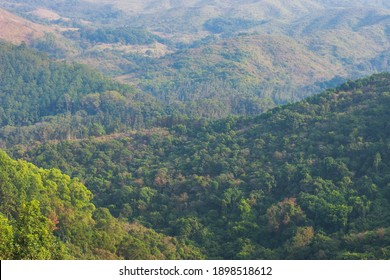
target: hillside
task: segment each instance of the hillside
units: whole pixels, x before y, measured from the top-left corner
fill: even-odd
[[[9,12],[5,10],[0,8],[0,39],[13,43],[18,44],[22,42],[31,42],[32,40],[44,37],[45,32],[54,32],[54,29],[40,24],[34,23]]]
[[[390,110],[390,3],[385,0],[276,0],[193,0],[189,1],[153,0],[9,0],[0,2],[0,146],[7,154],[0,150],[0,259],[388,259],[390,254]]]
[[[259,35],[244,35],[238,38],[230,38],[165,56],[159,59],[149,59],[139,60],[132,66],[128,65],[128,71],[132,74],[121,76],[121,80],[135,85],[143,90],[152,94],[181,113],[191,116],[198,116],[216,118],[226,117],[230,115],[253,115],[261,113],[279,104],[299,100],[311,94],[314,88],[319,91],[324,85],[332,85],[333,78],[347,76],[346,70],[339,64],[335,64],[326,58],[321,58],[301,44],[285,36]],[[313,85],[313,80],[317,80],[317,85]]]
[[[204,29],[204,24],[213,19],[220,18],[237,18],[258,21],[271,21],[273,26],[280,23],[289,24],[293,21],[316,12],[325,12],[329,9],[369,8],[376,9],[389,9],[390,5],[385,1],[370,1],[366,0],[358,1],[344,0],[346,1],[302,0],[296,0],[292,1],[288,0],[260,0],[254,1],[250,0],[228,1],[215,0],[211,1],[196,0],[192,1],[184,1],[154,0],[142,1],[136,0],[132,1],[122,0],[86,0],[90,3],[102,5],[107,5],[128,15],[134,17],[133,23],[142,26],[147,26],[149,30],[164,34],[174,40],[188,42],[196,38],[198,39],[207,35]]]
[[[138,224],[129,224],[112,217],[108,210],[104,208],[96,208],[91,202],[92,195],[79,180],[70,178],[56,169],[44,170],[24,161],[16,161],[9,158],[4,152],[0,150],[0,196],[1,200],[0,209],[0,259],[115,259],[166,259],[189,258],[203,258],[197,249],[188,247],[174,239],[157,233]]]
[[[308,95],[311,81],[306,79],[306,75],[317,73],[316,79],[325,81],[323,87],[332,76],[331,71],[341,74],[342,70],[328,62],[317,58],[312,52],[306,51],[287,37],[257,36],[248,36],[237,42],[231,39],[216,43],[211,48],[203,47],[188,50],[159,59],[157,64],[155,58],[140,60],[133,66],[137,76],[132,78],[138,88],[123,85],[108,79],[80,64],[59,62],[51,60],[43,54],[32,51],[25,46],[14,46],[4,43],[0,44],[0,58],[4,66],[0,71],[0,97],[3,105],[0,111],[0,139],[3,147],[11,143],[25,144],[40,141],[72,139],[81,139],[91,136],[97,136],[153,126],[169,114],[184,114],[192,118],[221,118],[231,115],[255,115],[282,103],[292,100],[298,100]],[[283,52],[287,43],[290,47]],[[259,62],[264,66],[259,68]]]
[[[342,20],[334,28],[314,27],[315,32],[307,31],[319,17],[315,16],[312,18],[298,21],[295,26],[301,26],[302,30],[292,27],[295,33],[290,32],[293,37],[282,35],[244,34],[218,39],[156,59],[138,59],[133,57],[131,63],[126,64],[126,70],[129,74],[120,76],[121,80],[137,86],[169,104],[178,107],[181,113],[193,114],[214,118],[226,117],[231,114],[240,115],[252,115],[261,113],[273,106],[303,99],[328,87],[333,87],[350,77],[360,77],[375,71],[388,71],[390,67],[388,60],[389,39],[385,35],[386,17],[381,21],[369,22],[352,25],[347,24],[348,19]],[[352,18],[367,17],[372,11],[359,10],[355,13],[350,10],[348,12]],[[348,11],[339,11],[335,17],[341,17]]]
[[[338,88],[300,102],[278,108],[254,118],[231,118],[210,123],[203,121],[188,121],[176,117],[165,120],[167,127],[105,138],[46,144],[29,149],[15,148],[12,155],[27,159],[43,167],[57,167],[66,173],[82,179],[95,195],[95,201],[98,206],[106,206],[116,216],[139,222],[161,232],[172,235],[186,243],[198,246],[208,258],[243,259],[285,259],[387,259],[390,247],[389,152],[389,100],[390,74],[382,74],[347,83]]]
[[[292,24],[288,29],[289,34],[293,37],[299,40],[304,41],[306,46],[318,55],[327,57],[331,59],[340,61],[347,69],[355,68],[360,70],[367,69],[369,59],[389,49],[389,35],[390,13],[386,10],[355,8],[347,9],[330,9],[322,13],[314,13],[309,16],[304,17]]]
[[[61,27],[60,40],[48,35],[30,45],[49,54],[51,58],[60,58],[85,64],[122,82],[135,86],[140,90],[151,94],[171,112],[188,115],[192,117],[221,118],[232,115],[255,115],[281,104],[297,101],[347,80],[389,70],[389,25],[390,11],[386,1],[321,1],[317,0],[273,1],[128,1],[117,0],[62,1],[41,1],[11,0],[1,5],[38,23],[53,27]]]
[[[2,66],[0,70],[0,101],[2,105],[0,109],[0,146],[4,147],[9,143],[31,143],[35,141],[41,141],[85,138],[92,135],[97,136],[108,133],[121,132],[131,129],[141,128],[149,125],[164,113],[162,106],[151,96],[127,86],[112,81],[80,64],[53,61],[43,54],[30,50],[25,45],[15,46],[0,42],[0,59]]]
[[[204,23],[213,18],[241,18],[253,20],[270,20],[275,21],[290,22],[315,11],[322,11],[331,8],[348,8],[353,7],[383,9],[389,9],[390,7],[386,1],[353,1],[349,0],[341,1],[307,0],[278,0],[274,1],[264,0],[251,1],[253,0],[223,1],[219,0],[207,1],[200,0],[188,1],[151,0],[145,1],[135,0],[133,1],[121,0],[88,0],[86,2],[103,5],[109,5],[131,16],[137,17],[137,22],[152,29],[152,30],[164,33],[170,33],[175,39],[180,40],[180,34],[184,40],[188,39],[194,36],[198,37],[204,35],[201,30]]]

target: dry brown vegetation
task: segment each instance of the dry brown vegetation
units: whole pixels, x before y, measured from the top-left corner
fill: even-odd
[[[61,19],[66,20],[70,20],[67,18],[65,18],[61,16],[57,13],[53,11],[46,9],[42,8],[38,8],[32,12],[32,14],[39,17],[40,18],[49,20],[54,21],[52,20],[57,20]]]
[[[47,26],[42,25],[31,22],[13,14],[3,9],[0,9],[0,39],[2,39],[14,43],[29,42],[33,39],[40,38],[44,36],[45,32],[55,32],[55,30]]]

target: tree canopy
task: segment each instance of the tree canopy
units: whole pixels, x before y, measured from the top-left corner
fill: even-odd
[[[379,74],[368,78],[349,82],[338,88],[300,102],[276,108],[264,114],[252,118],[234,117],[217,121],[193,120],[177,117],[166,118],[163,127],[105,138],[42,144],[31,149],[13,148],[14,156],[24,158],[46,168],[53,166],[74,177],[82,179],[94,195],[94,203],[99,207],[107,207],[113,215],[132,223],[136,222],[173,236],[186,244],[200,248],[207,258],[239,259],[243,258],[364,259],[386,258],[390,247],[389,238],[390,220],[389,173],[389,136],[390,74]]]

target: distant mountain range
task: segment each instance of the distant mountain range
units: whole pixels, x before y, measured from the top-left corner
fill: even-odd
[[[191,115],[218,118],[234,115],[252,115],[260,113],[280,104],[296,101],[347,80],[382,71],[389,71],[390,29],[390,15],[389,4],[385,1],[165,1],[32,1],[12,0],[5,2],[3,6],[36,23],[27,24],[27,20],[19,21],[21,27],[10,25],[11,29],[24,30],[24,36],[12,38],[13,42],[19,42],[30,36],[32,26],[38,33],[27,41],[31,46],[48,53],[51,57],[75,61],[87,64],[118,80],[135,86],[158,99],[172,110]],[[3,28],[0,35],[7,39],[6,34],[11,34]],[[21,28],[28,25],[31,29]]]

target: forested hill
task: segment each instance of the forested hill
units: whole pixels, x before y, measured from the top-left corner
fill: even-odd
[[[351,1],[290,0],[184,1],[168,1],[79,0],[75,1],[51,0],[9,0],[0,2],[0,6],[9,11],[0,11],[0,15],[5,14],[0,22],[0,37],[13,42],[25,41],[29,46],[46,53],[52,58],[74,61],[87,65],[153,96],[143,97],[151,102],[157,100],[172,111],[196,117],[223,118],[233,115],[253,116],[262,113],[275,106],[298,101],[348,80],[390,70],[389,50],[390,46],[390,9],[386,1]],[[107,123],[94,115],[106,109],[95,110],[96,96],[92,96],[92,106],[74,109],[87,112],[98,126],[94,127],[76,123],[70,133],[62,132],[59,136],[46,134],[51,128],[46,129],[42,139],[69,138],[79,138],[86,134],[83,127],[87,126],[87,134],[93,135],[123,131],[115,122],[126,123],[130,127],[143,127],[146,119],[154,119],[156,108],[147,114],[140,114],[135,105],[128,105],[131,116],[125,116],[119,109]],[[39,31],[39,36],[29,36],[32,32],[26,25]],[[103,100],[114,99],[113,103],[120,98],[111,96]],[[43,135],[34,130],[27,138],[32,138],[31,134]]]
[[[109,80],[97,73],[80,64],[51,61],[43,54],[32,51],[23,44],[16,46],[0,42],[0,101],[0,141],[16,143],[24,143],[35,141],[57,140],[81,138],[115,132],[144,127],[162,113],[162,106],[152,97],[134,89]]]
[[[85,140],[46,144],[27,149],[19,146],[12,150],[13,156],[27,159],[42,167],[57,167],[67,174],[80,178],[94,194],[97,206],[107,206],[113,215],[132,222],[136,221],[157,231],[170,235],[187,244],[199,247],[208,258],[244,259],[252,258],[355,259],[371,259],[388,258],[390,251],[390,128],[390,74],[379,74],[368,78],[346,83],[340,87],[295,104],[280,107],[254,118],[230,118],[218,121],[189,121],[178,117],[167,119],[165,127],[142,131],[132,134]]]
[[[104,208],[96,208],[91,202],[92,194],[78,179],[73,179],[56,169],[44,170],[23,161],[16,161],[9,158],[4,152],[0,150],[0,259],[146,259],[163,259],[194,258],[198,259],[203,257],[198,249],[186,246],[175,239],[157,233],[138,224],[130,224],[112,217],[108,210]]]

